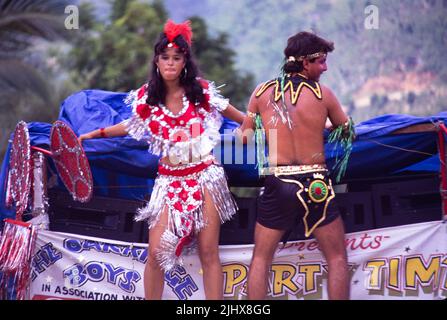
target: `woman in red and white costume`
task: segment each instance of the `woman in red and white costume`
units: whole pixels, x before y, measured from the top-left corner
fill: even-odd
[[[164,285],[164,272],[171,270],[178,264],[182,264],[181,253],[197,244],[202,267],[206,299],[223,299],[223,275],[218,251],[220,224],[228,220],[236,213],[237,207],[228,187],[226,177],[222,166],[218,165],[211,152],[215,145],[220,142],[219,130],[222,123],[222,115],[239,123],[243,122],[244,114],[235,108],[219,94],[213,83],[198,78],[198,69],[191,56],[191,45],[192,33],[189,20],[179,25],[168,20],[161,35],[155,46],[150,78],[147,84],[129,94],[126,101],[133,109],[131,118],[119,124],[90,132],[79,137],[80,141],[92,138],[122,136],[128,134],[138,140],[144,139],[148,142],[150,152],[161,156],[158,173],[149,203],[138,211],[136,221],[147,220],[149,227],[149,248],[144,277],[146,299],[161,299]]]

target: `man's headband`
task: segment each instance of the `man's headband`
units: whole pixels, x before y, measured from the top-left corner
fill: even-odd
[[[328,54],[325,52],[319,52],[315,53],[297,57],[293,56],[289,56],[287,60],[287,62],[299,62],[304,60],[305,59],[313,59],[323,57],[324,57]]]

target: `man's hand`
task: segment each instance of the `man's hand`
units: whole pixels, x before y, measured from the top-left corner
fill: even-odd
[[[244,144],[246,144],[253,139],[255,133],[253,129],[249,128],[242,131],[242,126],[239,127],[232,131],[237,139]]]

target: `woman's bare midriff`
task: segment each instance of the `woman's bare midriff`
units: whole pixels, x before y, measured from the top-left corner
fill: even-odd
[[[161,164],[166,165],[170,167],[174,167],[181,166],[189,164],[197,163],[197,164],[201,162],[202,161],[209,159],[210,155],[211,154],[208,154],[202,157],[193,159],[194,158],[190,157],[188,162],[179,162],[173,163],[175,162],[170,161],[169,156],[166,156],[160,159],[159,162]]]

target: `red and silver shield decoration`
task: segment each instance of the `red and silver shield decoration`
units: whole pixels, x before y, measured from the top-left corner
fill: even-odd
[[[56,166],[60,177],[66,187],[71,194],[74,200],[82,202],[88,202],[92,195],[93,180],[88,160],[82,147],[79,143],[77,137],[68,125],[61,121],[56,121],[53,125],[50,138],[51,144],[52,157]]]
[[[24,121],[20,121],[15,128],[11,151],[9,164],[8,187],[8,191],[7,204],[10,205],[15,204],[16,208],[16,220],[22,220],[22,215],[27,208],[31,186],[31,152],[29,134],[27,125]]]

